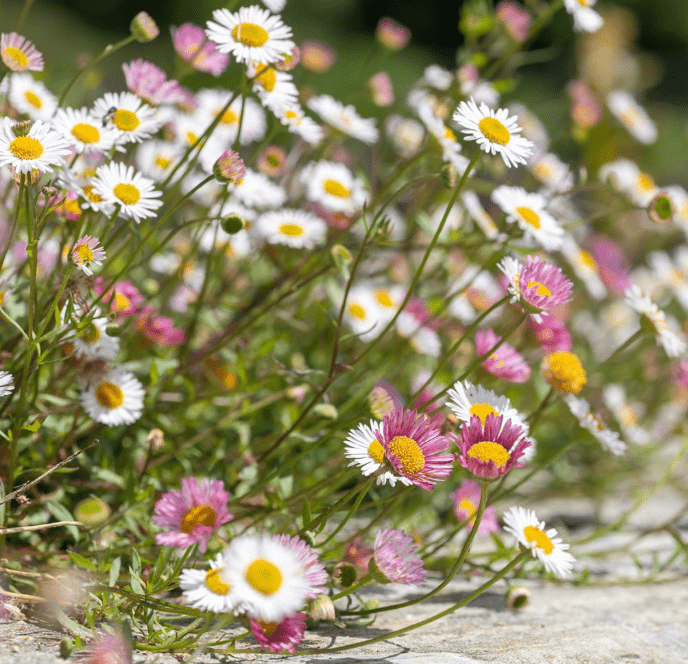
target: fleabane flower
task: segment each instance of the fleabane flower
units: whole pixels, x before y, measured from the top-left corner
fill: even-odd
[[[438,416],[430,418],[418,414],[416,410],[397,410],[384,417],[382,424],[376,434],[385,452],[386,462],[397,475],[405,478],[424,489],[431,490],[436,482],[444,479],[452,472],[453,455],[444,453],[447,449],[449,441],[442,433],[439,427],[442,417]]]
[[[327,94],[310,98],[307,104],[308,108],[318,114],[322,120],[334,128],[347,135],[357,139],[364,143],[371,145],[377,141],[379,133],[375,125],[375,119],[365,119],[360,116],[353,105],[345,105]]]
[[[212,480],[205,478],[200,481],[195,478],[186,478],[181,481],[181,487],[179,491],[174,490],[166,493],[156,502],[152,522],[168,530],[156,535],[156,543],[160,546],[171,546],[184,548],[198,541],[201,552],[205,551],[209,540],[219,527],[233,519],[227,508],[229,497],[221,480]]]
[[[7,68],[15,72],[28,71],[42,71],[44,67],[43,55],[37,50],[33,43],[21,35],[12,32],[0,34],[0,57]]]
[[[564,399],[571,412],[578,420],[581,427],[587,429],[600,443],[605,450],[616,456],[623,454],[626,449],[626,444],[621,440],[618,433],[610,429],[605,425],[597,414],[591,411],[590,405],[585,399],[577,397],[572,394],[565,394]]]
[[[282,125],[286,126],[290,133],[295,134],[310,145],[317,145],[323,139],[324,131],[322,127],[310,117],[306,115],[298,104],[294,104],[278,108],[271,109]]]
[[[353,215],[362,208],[367,198],[367,194],[363,184],[344,164],[327,161],[322,161],[308,164],[301,173],[301,181],[306,189],[306,196],[309,200],[320,204],[332,212],[341,212],[348,215]]]
[[[312,213],[302,210],[283,209],[268,212],[260,216],[256,223],[256,230],[269,244],[282,244],[297,249],[311,249],[316,246],[324,243],[327,232],[327,226],[324,221]]]
[[[95,308],[91,319],[77,336],[69,336],[64,340],[72,345],[76,356],[89,360],[113,360],[119,351],[119,338],[110,336],[105,332],[109,323],[107,318],[100,315],[100,311]]]
[[[423,559],[416,552],[418,547],[411,536],[398,529],[384,529],[377,532],[371,563],[374,563],[375,570],[379,572],[390,582],[408,584],[418,584],[425,581],[425,572]]]
[[[287,652],[294,653],[296,645],[301,643],[306,626],[307,615],[303,613],[296,613],[283,618],[278,622],[269,622],[251,619],[250,624],[251,632],[263,651],[277,653]]]
[[[607,95],[607,104],[611,112],[635,139],[644,144],[651,144],[655,142],[658,134],[656,126],[647,113],[635,100],[630,94],[622,90],[614,90]]]
[[[58,108],[52,122],[52,126],[61,133],[69,142],[74,150],[79,153],[90,152],[106,152],[112,147],[116,140],[115,131],[107,125],[103,126],[102,121],[98,118],[87,108],[76,109],[68,108]]]
[[[491,374],[510,382],[519,383],[525,383],[530,377],[531,371],[530,367],[519,352],[508,343],[504,342],[487,357],[483,361],[481,366]],[[491,350],[495,345],[501,341],[501,337],[491,329],[477,330],[475,334],[475,343],[477,356],[482,357]]]
[[[103,247],[99,246],[100,240],[96,237],[86,235],[79,239],[70,251],[70,258],[86,275],[93,276],[92,266],[100,267],[106,255]]]
[[[8,78],[9,100],[12,106],[20,113],[26,114],[32,120],[41,120],[47,122],[51,120],[58,105],[58,98],[42,83],[34,79],[30,73],[14,73]]]
[[[192,23],[185,23],[178,27],[171,26],[170,30],[175,51],[184,60],[190,63],[194,69],[212,74],[217,77],[224,71],[229,63],[229,54],[219,52],[215,43],[207,39],[203,28]]]
[[[381,423],[371,419],[369,425],[364,423],[359,424],[357,428],[350,430],[344,442],[346,457],[353,460],[347,465],[351,466],[357,465],[365,477],[384,469],[385,451],[377,436]],[[386,471],[376,476],[376,484],[383,484],[389,483],[394,487],[398,479],[404,485],[411,485],[413,481],[390,471]]]
[[[481,487],[480,483],[474,480],[464,480],[456,491],[449,495],[453,502],[454,512],[459,522],[467,521],[467,528],[473,529],[475,522],[475,516],[479,506],[481,494]],[[494,506],[485,507],[481,521],[478,527],[478,534],[487,534],[500,531],[496,516],[496,510]]]
[[[529,193],[521,187],[514,187],[502,185],[493,190],[491,197],[494,202],[506,213],[508,222],[515,223],[522,229],[526,237],[533,240],[547,251],[553,251],[561,248],[564,235],[564,230],[546,209],[547,201],[542,195],[535,193]]]
[[[0,397],[5,397],[12,393],[14,389],[14,380],[12,374],[6,371],[0,371]]]
[[[527,256],[527,261],[525,265],[510,257],[505,257],[498,267],[505,275],[509,282],[509,291],[512,296],[511,303],[517,303],[538,322],[547,315],[550,308],[569,301],[572,297],[573,283],[567,279],[561,269],[543,260],[538,256]]]
[[[236,608],[237,602],[236,596],[231,591],[231,587],[226,578],[223,558],[222,554],[218,554],[214,560],[209,561],[209,567],[207,571],[191,569],[183,569],[180,575],[179,583],[186,604],[198,609],[218,613],[230,613]]]
[[[511,420],[518,424],[527,432],[523,419],[516,409],[512,407],[508,398],[480,385],[475,385],[468,381],[457,381],[448,391],[449,400],[445,403],[460,421],[470,423],[472,416],[478,416],[484,425],[487,415],[503,416],[505,422]]]
[[[579,359],[574,353],[567,351],[556,351],[545,356],[542,362],[542,372],[547,382],[559,393],[568,393],[577,394],[580,392],[587,381],[586,373]]]
[[[522,128],[517,124],[518,116],[509,116],[509,109],[499,109],[495,111],[484,103],[477,105],[472,97],[468,102],[462,101],[453,115],[454,121],[460,126],[467,139],[477,141],[480,148],[487,153],[500,154],[507,167],[515,166],[520,163],[525,164],[532,153],[533,143],[520,135]]]
[[[34,170],[42,172],[53,172],[53,166],[61,166],[64,162],[64,158],[69,152],[69,143],[48,124],[37,119],[26,133],[22,132],[17,136],[13,130],[15,123],[6,116],[0,126],[0,166],[10,166],[20,173],[29,173]]]
[[[158,208],[163,204],[160,198],[163,193],[155,189],[153,181],[136,172],[133,167],[117,162],[111,162],[98,168],[93,183],[95,193],[101,196],[103,200],[112,205],[119,205],[121,216],[131,219],[138,223],[145,218],[154,217]]]
[[[290,53],[296,45],[291,41],[292,29],[284,24],[281,18],[256,5],[241,7],[235,14],[226,9],[215,10],[212,15],[213,21],[207,21],[206,34],[210,40],[216,43],[221,53],[231,53],[237,62],[258,62],[275,63],[285,54]]]
[[[160,128],[162,121],[158,116],[155,108],[143,102],[138,96],[131,92],[113,93],[108,92],[95,101],[93,109],[95,116],[101,118],[103,122],[115,132],[117,143],[140,142],[150,137]]]
[[[476,477],[486,480],[495,480],[515,468],[521,467],[525,464],[519,460],[531,444],[525,437],[525,433],[522,427],[511,421],[505,421],[504,417],[490,414],[486,417],[484,425],[479,416],[472,416],[469,423],[463,423],[460,434],[454,439],[460,451],[457,457],[458,462]]]
[[[140,418],[143,407],[143,400],[145,393],[142,385],[132,374],[120,368],[114,368],[97,380],[93,380],[82,386],[80,397],[81,405],[92,419],[108,426],[117,426],[123,424],[131,424]]]
[[[271,537],[279,544],[287,548],[296,555],[304,567],[304,576],[308,585],[305,595],[307,599],[314,599],[320,594],[325,593],[326,588],[329,578],[325,568],[319,560],[317,553],[304,541],[297,536],[291,536],[287,534],[276,534]]]
[[[268,622],[280,622],[285,616],[293,614],[303,607],[310,588],[303,563],[291,548],[280,543],[268,535],[242,535],[233,539],[222,554],[227,580],[239,603],[237,610],[245,613],[251,618]]]
[[[185,101],[185,96],[176,80],[167,80],[165,72],[154,64],[139,58],[122,65],[127,89],[148,103],[154,106],[162,104],[172,104]]]
[[[538,558],[543,564],[546,570],[562,578],[570,576],[575,559],[568,551],[569,545],[564,543],[558,538],[556,529],[546,529],[546,524],[538,520],[534,511],[520,507],[513,507],[504,514],[504,529],[515,537],[520,545],[532,551],[533,557]]]

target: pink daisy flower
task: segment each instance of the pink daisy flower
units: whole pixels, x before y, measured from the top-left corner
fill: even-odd
[[[532,444],[525,437],[524,429],[510,420],[504,420],[503,416],[495,417],[492,413],[486,417],[484,426],[479,416],[472,416],[470,422],[462,425],[461,433],[455,441],[460,450],[457,456],[458,462],[476,477],[491,480],[501,477],[514,468],[522,467],[525,463],[517,461]]]
[[[200,551],[204,552],[213,533],[219,526],[232,520],[233,516],[227,510],[229,495],[224,489],[224,483],[220,480],[212,480],[205,478],[200,482],[195,478],[188,478],[181,481],[181,490],[166,492],[155,504],[153,522],[169,531],[156,535],[156,545],[186,548],[196,542],[200,542]]]
[[[554,316],[550,315],[537,322],[531,316],[529,323],[531,331],[540,347],[550,352],[561,351],[570,351],[572,347],[572,337],[565,324]]]
[[[357,537],[349,543],[346,550],[344,560],[355,568],[359,575],[367,574],[369,563],[373,554],[373,549],[364,546],[361,537]]]
[[[397,475],[404,477],[424,489],[430,490],[436,482],[445,478],[451,473],[453,458],[452,454],[441,454],[448,449],[448,440],[442,433],[439,426],[442,419],[440,415],[430,418],[418,414],[416,410],[397,410],[384,417],[382,425],[376,434],[385,451],[385,461]]]
[[[416,552],[418,547],[411,536],[398,529],[383,529],[377,533],[373,555],[375,566],[388,581],[396,583],[413,584],[422,583],[425,579],[424,561]]]
[[[143,303],[145,299],[140,293],[137,288],[128,281],[123,281],[115,284],[103,297],[103,301],[110,303],[110,310],[118,316],[126,317],[139,313],[141,309],[139,305]],[[105,291],[103,279],[99,277],[95,280],[94,289],[96,294],[100,295]]]
[[[520,383],[526,382],[530,377],[531,371],[530,367],[514,347],[504,342],[482,362],[481,366],[491,374],[509,382]],[[475,337],[476,353],[480,357],[489,352],[502,338],[491,329],[476,331]]]
[[[0,36],[0,55],[5,66],[9,69],[16,72],[27,71],[42,71],[44,67],[43,55],[36,49],[33,43],[15,32],[10,33],[2,33]]]
[[[152,342],[162,346],[175,346],[184,343],[185,339],[185,335],[184,330],[174,327],[174,322],[168,317],[156,315],[152,308],[146,306],[141,312],[135,323],[137,328],[143,333],[146,338]]]
[[[329,577],[324,567],[320,562],[318,556],[308,544],[297,536],[290,536],[286,534],[273,535],[273,539],[285,547],[293,551],[304,566],[304,575],[310,587],[305,596],[310,599],[314,599],[320,594],[326,593],[325,592]]]
[[[216,44],[208,39],[203,28],[191,23],[185,23],[179,27],[171,26],[170,28],[174,49],[180,57],[191,64],[194,69],[212,74],[217,77],[224,71],[229,63],[230,54],[220,53],[217,49]]]
[[[83,664],[131,664],[132,660],[132,651],[131,647],[127,642],[120,630],[113,634],[104,632],[97,636],[88,648],[86,658]]]
[[[547,315],[550,308],[568,301],[572,298],[573,283],[567,279],[561,269],[543,260],[538,256],[527,256],[527,261],[525,265],[510,257],[506,257],[498,266],[508,279],[509,283],[509,291],[512,296],[511,302],[520,304],[524,311],[530,314],[535,320],[540,321],[542,317]]]
[[[105,257],[105,250],[99,244],[99,238],[87,235],[79,239],[71,250],[70,255],[72,261],[87,275],[92,276],[93,272],[91,268],[93,266],[100,267]]]
[[[633,285],[628,260],[619,246],[611,240],[602,236],[594,236],[591,240],[591,252],[598,268],[600,277],[611,292],[618,294],[622,294]]]
[[[456,491],[450,495],[454,505],[454,512],[459,522],[463,522],[469,520],[467,526],[470,530],[473,528],[475,521],[475,515],[479,507],[481,492],[481,488],[480,483],[474,480],[464,480]],[[482,519],[478,528],[478,534],[486,534],[499,531],[499,526],[497,520],[495,507],[491,506],[484,510]]]
[[[167,81],[165,72],[155,65],[140,58],[122,65],[125,77],[127,88],[142,99],[155,106],[165,103],[171,104],[185,101],[185,96],[180,90],[179,83],[175,80]]]
[[[284,617],[280,622],[266,622],[253,619],[250,620],[250,629],[263,651],[277,653],[285,651],[293,654],[296,647],[302,640],[306,625],[306,614],[298,613]]]
[[[688,388],[688,356],[684,356],[673,368],[671,373],[673,381],[679,386],[686,388]]]

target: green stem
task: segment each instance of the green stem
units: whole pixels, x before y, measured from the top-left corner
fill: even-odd
[[[330,597],[330,600],[333,601],[340,599],[355,592],[367,584],[372,578],[370,574],[365,574],[361,579],[350,586],[344,590]]]

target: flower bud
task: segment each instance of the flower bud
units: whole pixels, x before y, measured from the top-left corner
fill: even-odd
[[[110,507],[100,499],[96,497],[89,497],[79,502],[74,509],[74,515],[76,520],[90,527],[96,527],[107,521],[111,513]]]
[[[315,620],[326,620],[331,621],[335,619],[336,614],[334,605],[331,599],[327,595],[321,594],[314,599],[309,600],[307,604],[307,613],[309,617]]]
[[[334,568],[332,577],[335,586],[342,589],[347,588],[354,584],[359,576],[356,569],[353,565],[343,562],[338,562]]]
[[[11,127],[12,131],[16,137],[22,137],[28,135],[33,125],[33,121],[29,120],[24,120],[16,123]]]
[[[401,50],[407,45],[411,37],[411,33],[409,29],[388,17],[382,17],[376,28],[375,35],[377,40],[383,45],[391,50]]]
[[[447,163],[443,165],[443,166],[440,172],[440,178],[442,183],[445,187],[449,189],[453,189],[456,185],[457,177],[457,173],[455,167],[451,164]]]
[[[333,420],[337,420],[338,416],[338,412],[336,408],[333,404],[324,403],[322,404],[318,404],[313,408],[313,412],[321,417]]]
[[[674,207],[671,198],[664,192],[659,192],[650,202],[648,208],[648,216],[656,223],[665,225],[671,222],[674,212]]]
[[[246,175],[246,169],[243,161],[239,155],[233,150],[227,150],[218,158],[213,167],[213,173],[217,180],[226,183],[240,183]]]
[[[509,589],[506,595],[506,603],[509,608],[515,610],[521,609],[526,606],[530,599],[530,593],[527,588],[519,586],[520,587],[513,587]]]
[[[132,20],[130,26],[131,33],[138,42],[146,42],[151,41],[159,35],[159,29],[153,18],[146,11],[140,11]]]
[[[242,230],[246,227],[246,222],[243,218],[236,214],[230,214],[230,215],[223,217],[220,223],[223,230],[230,235],[234,235]]]

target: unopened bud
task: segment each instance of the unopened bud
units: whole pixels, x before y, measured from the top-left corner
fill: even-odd
[[[213,167],[213,173],[217,180],[226,183],[240,183],[246,175],[246,169],[243,161],[239,155],[233,150],[227,150],[218,158]]]
[[[140,11],[132,20],[130,26],[131,33],[138,42],[149,42],[156,38],[159,34],[159,29],[154,19],[145,11]]]
[[[344,562],[340,562],[335,565],[332,578],[335,586],[342,589],[347,588],[354,584],[358,577],[356,569],[354,566]]]
[[[526,606],[530,599],[530,593],[527,588],[519,586],[520,587],[513,587],[509,589],[506,595],[506,603],[508,608],[516,610],[521,609]]]
[[[28,135],[33,125],[33,121],[29,120],[25,120],[20,122],[15,123],[12,127],[12,131],[16,137],[20,137]]]
[[[390,394],[383,386],[376,385],[368,396],[368,401],[372,415],[378,420],[382,420],[386,415],[390,415],[395,409],[394,399]]]
[[[159,451],[164,445],[164,432],[158,428],[153,428],[149,433],[147,437],[147,441],[152,451]]]
[[[440,172],[440,179],[442,183],[446,188],[450,189],[454,189],[456,185],[457,179],[457,173],[456,168],[451,164],[447,163],[443,165],[443,166]]]
[[[107,335],[113,337],[117,337],[121,335],[121,328],[117,325],[111,324],[106,327],[105,331]]]
[[[326,620],[330,621],[335,619],[336,614],[334,605],[331,599],[327,595],[321,594],[307,603],[307,613],[309,617],[315,620]]]
[[[75,642],[71,638],[65,637],[60,642],[60,656],[64,659],[68,659],[74,650],[75,648]]]
[[[47,184],[41,187],[41,192],[45,198],[49,200],[54,198],[58,196],[59,192],[59,188]]]
[[[107,521],[111,513],[110,507],[103,501],[96,497],[90,497],[79,502],[74,509],[74,515],[76,520],[90,527],[96,527]]]
[[[375,609],[379,606],[379,600],[372,598],[362,602],[360,608],[362,612],[371,611]]]
[[[388,17],[382,17],[376,28],[375,35],[377,40],[383,45],[391,50],[401,50],[407,45],[411,37],[411,33],[409,29]]]
[[[246,221],[240,216],[236,214],[231,214],[221,219],[221,228],[228,234],[233,235],[243,230],[246,226]]]
[[[650,202],[648,208],[648,216],[656,223],[665,225],[671,222],[674,212],[674,207],[671,198],[664,192],[659,192]]]
[[[337,420],[338,416],[338,412],[336,407],[332,404],[322,403],[324,404],[318,404],[313,408],[313,412],[321,417],[333,420]]]

